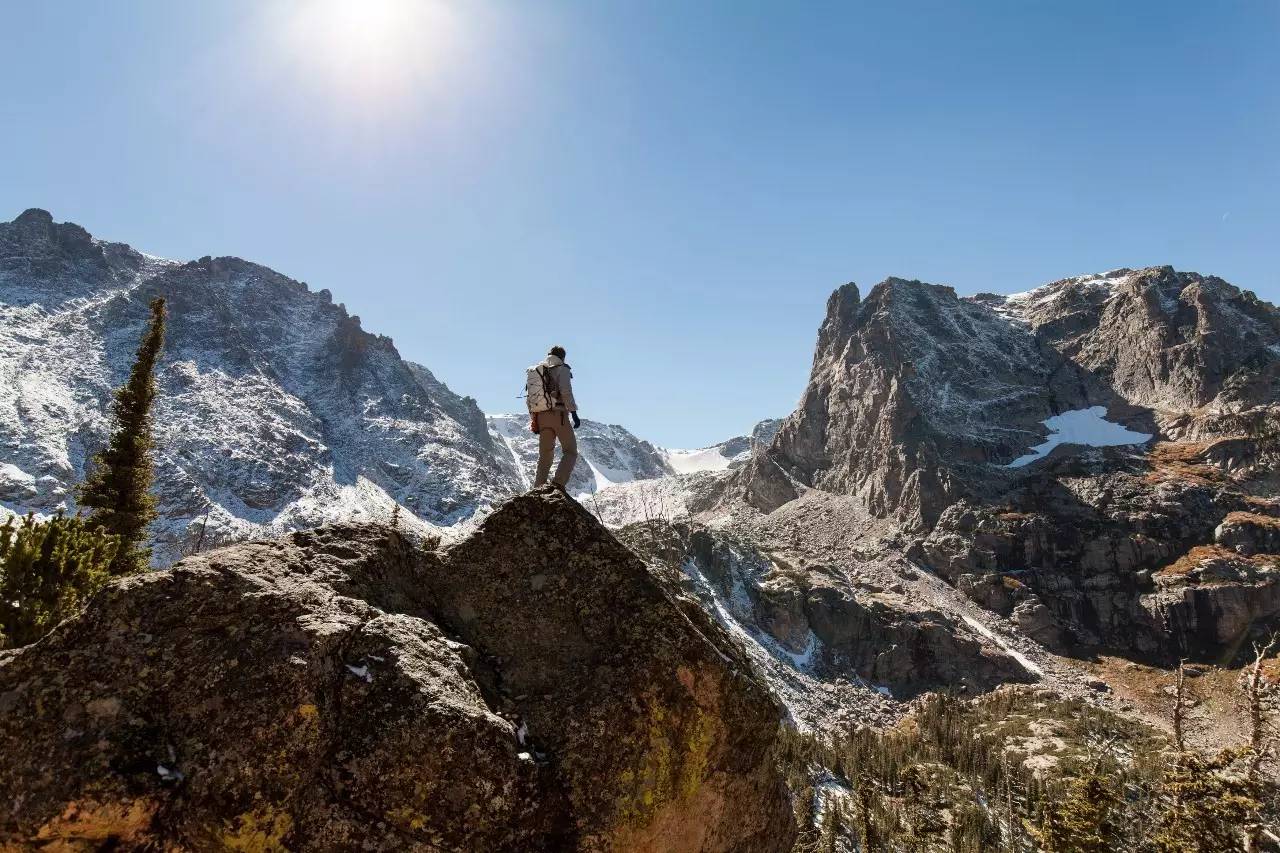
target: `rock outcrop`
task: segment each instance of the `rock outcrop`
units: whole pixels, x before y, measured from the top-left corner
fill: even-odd
[[[899,699],[909,699],[931,690],[988,691],[1003,683],[1032,680],[1021,664],[962,625],[953,617],[910,597],[900,583],[894,591],[857,583],[835,563],[808,563],[803,567],[793,566],[724,531],[699,526],[655,524],[638,524],[621,532],[635,550],[679,572],[690,593],[702,601],[703,608],[748,637],[760,652],[799,671],[831,682],[838,679],[871,685]]]
[[[0,656],[0,800],[6,803],[0,846],[58,849],[158,849],[764,851],[789,849],[795,833],[791,807],[772,756],[781,711],[719,628],[656,577],[580,508],[556,492],[539,492],[503,504],[468,540],[426,552],[385,527],[330,527],[215,551],[109,587],[87,609],[41,642]]]
[[[1280,396],[1280,311],[1219,279],[1160,267],[1065,279],[1022,294],[960,298],[949,288],[892,278],[876,286],[864,301],[851,283],[833,293],[818,338],[811,380],[796,412],[785,420],[772,444],[736,475],[728,490],[768,514],[812,489],[854,497],[872,516],[893,521],[919,539],[914,554],[975,601],[1016,623],[1029,637],[1058,650],[1103,644],[1151,655],[1206,654],[1239,641],[1239,632],[1278,613],[1256,572],[1236,571],[1189,591],[1156,590],[1152,575],[1194,548],[1217,542],[1244,555],[1275,553],[1280,543],[1272,525],[1254,512],[1260,500],[1276,493],[1277,401]],[[1090,415],[1106,418],[1037,449],[1057,414]],[[1096,432],[1126,426],[1121,445]],[[1234,600],[1242,596],[1258,603],[1245,608]]]
[[[1250,494],[1248,482],[1237,481],[1212,463],[1211,448],[1163,443],[1147,454],[1115,448],[1049,460],[997,499],[959,502],[950,507],[920,545],[922,560],[977,602],[1018,622],[1025,632],[1057,651],[1102,645],[1169,659],[1184,655],[1213,656],[1238,645],[1255,622],[1280,615],[1280,604],[1273,593],[1268,556],[1280,550],[1276,503]]]
[[[818,339],[810,382],[797,410],[785,421],[767,452],[774,466],[760,464],[739,484],[748,501],[768,512],[789,494],[780,484],[781,471],[797,486],[858,496],[875,516],[896,519],[917,532],[930,529],[947,507],[962,497],[990,496],[1010,482],[1006,464],[1043,439],[1045,418],[1067,411],[1102,405],[1108,417],[1159,434],[1162,424],[1188,431],[1187,414],[1196,411],[1200,433],[1230,434],[1232,425],[1213,420],[1274,403],[1280,395],[1280,311],[1220,279],[1160,267],[1065,279],[1023,294],[959,298],[951,288],[892,278],[876,286],[864,301],[851,283],[833,293]]]
[[[989,462],[1009,459],[1039,440],[1039,422],[1054,413],[1055,362],[1046,359],[1033,337],[988,307],[958,298],[951,288],[889,278],[861,301],[856,286],[849,283],[833,293],[819,335],[810,382],[795,413],[785,420],[765,455],[774,465],[759,464],[754,476],[744,477],[748,498],[767,511],[785,491],[778,482],[780,471],[800,485],[859,497],[874,515],[895,518],[913,529],[927,529],[950,503],[995,474]]]

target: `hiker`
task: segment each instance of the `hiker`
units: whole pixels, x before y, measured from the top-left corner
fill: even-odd
[[[565,490],[578,457],[575,430],[581,425],[571,387],[572,370],[564,361],[566,350],[559,345],[551,347],[544,361],[527,369],[526,400],[531,419],[530,430],[539,436],[539,454],[534,487],[546,485],[552,461],[556,440],[560,441],[562,455],[551,484]]]

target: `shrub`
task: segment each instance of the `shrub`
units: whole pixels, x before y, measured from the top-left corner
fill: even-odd
[[[91,530],[85,520],[58,515],[39,523],[29,514],[19,523],[11,516],[0,529],[0,649],[26,645],[39,639],[61,621],[73,614],[110,579],[110,566],[118,547],[118,539],[96,527]]]

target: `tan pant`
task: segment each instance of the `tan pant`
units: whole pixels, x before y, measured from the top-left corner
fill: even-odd
[[[556,439],[560,442],[562,454],[552,482],[558,485],[566,487],[578,457],[576,437],[568,412],[563,409],[536,413],[539,438],[539,457],[536,470],[535,487],[546,484],[554,454]]]

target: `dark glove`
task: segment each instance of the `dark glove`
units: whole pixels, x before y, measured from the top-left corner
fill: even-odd
[[[537,424],[537,419],[536,415],[531,415],[530,422],[530,430],[533,434],[537,435],[539,432]]]
[[[574,429],[578,429],[580,426],[580,419],[578,414],[576,411],[570,413]]]

